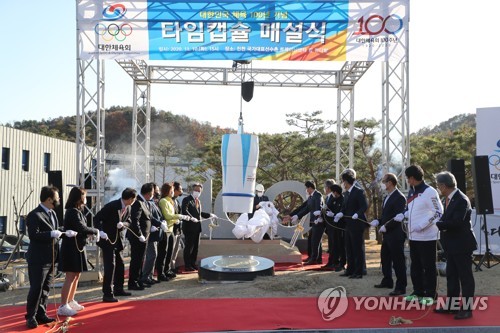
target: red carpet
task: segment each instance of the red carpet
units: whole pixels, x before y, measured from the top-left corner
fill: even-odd
[[[390,328],[388,322],[391,316],[400,316],[406,319],[414,319],[424,316],[426,310],[372,311],[364,309],[356,310],[354,300],[350,297],[347,312],[341,316],[330,321],[323,320],[317,305],[317,298],[311,298],[269,298],[223,299],[190,299],[131,301],[121,301],[117,303],[104,303],[98,302],[84,303],[86,309],[73,319],[72,323],[81,325],[70,327],[70,332],[136,332],[140,330],[150,333],[155,332],[185,332],[208,331],[246,330],[305,329],[372,328]],[[488,298],[488,308],[482,311],[478,310],[474,312],[474,317],[467,320],[457,321],[450,315],[435,314],[431,310],[422,318],[409,325],[402,325],[406,328],[415,327],[451,327],[500,326],[500,295]],[[25,331],[24,306],[0,307],[0,332],[16,332]],[[49,329],[43,325],[29,332],[45,332]],[[48,314],[53,316],[55,312],[53,303]]]

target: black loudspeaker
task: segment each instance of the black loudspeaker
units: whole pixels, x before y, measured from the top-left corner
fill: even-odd
[[[251,101],[252,97],[253,99],[254,85],[254,81],[248,81],[246,82],[242,82],[241,85],[241,94],[243,99],[247,102]]]
[[[465,166],[465,161],[462,159],[450,159],[447,164],[447,168],[449,172],[450,172],[455,176],[457,183],[457,187],[464,193],[466,193],[466,187]]]
[[[56,208],[54,210],[58,219],[59,223],[59,226],[62,226],[63,222],[63,206],[64,208],[63,199],[63,192],[62,175],[62,171],[58,170],[59,171],[49,171],[48,174],[48,185],[51,185],[57,187],[59,191],[60,201],[60,205]]]
[[[477,156],[473,157],[472,162],[472,169],[474,186],[475,198],[475,206],[477,214],[494,214],[492,195],[490,173],[489,164],[489,160],[488,156],[484,155],[482,156]]]

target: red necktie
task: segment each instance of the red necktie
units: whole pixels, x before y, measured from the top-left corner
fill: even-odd
[[[449,200],[450,201],[449,197],[446,197],[445,204],[445,208],[446,210],[449,204]]]

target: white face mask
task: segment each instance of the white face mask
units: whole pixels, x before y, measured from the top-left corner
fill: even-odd
[[[256,191],[256,193],[259,198],[263,196],[263,192],[258,191],[257,193]]]
[[[192,195],[195,199],[198,199],[200,196],[201,192],[195,191],[194,192],[193,190]]]
[[[385,183],[381,183],[380,186],[382,191],[386,191],[387,189],[386,184]]]

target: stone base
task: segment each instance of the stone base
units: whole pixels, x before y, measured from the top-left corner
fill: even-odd
[[[251,240],[219,239],[212,240],[202,239],[200,242],[198,256],[198,261],[204,258],[221,255],[253,255],[267,258],[277,263],[295,263],[300,264],[302,260],[301,254],[297,247],[290,248],[290,244],[282,240],[263,240],[259,243],[256,243]],[[178,267],[184,265],[182,251],[180,251],[176,261],[176,266]]]

